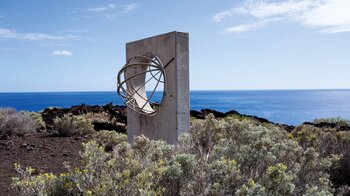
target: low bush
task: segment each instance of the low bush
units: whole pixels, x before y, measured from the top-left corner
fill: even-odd
[[[38,127],[36,123],[27,112],[18,112],[17,113],[15,109],[7,108],[2,108],[4,109],[0,109],[0,137],[3,137],[12,135],[23,136],[28,133],[33,132],[35,132],[37,128]]]
[[[56,118],[54,121],[54,129],[53,133],[58,136],[66,137],[73,136],[81,136],[93,133],[94,131],[93,124],[92,126],[91,121],[84,118],[80,116],[65,115],[61,118]]]
[[[110,131],[116,131],[120,133],[126,133],[126,125],[123,123],[118,122],[117,120],[113,115],[106,112],[101,112],[97,113],[91,112],[87,112],[89,113],[78,115],[90,121],[94,126],[95,131],[109,130]]]
[[[127,135],[125,134],[120,134],[115,131],[102,130],[102,131],[97,132],[93,135],[93,139],[101,146],[103,146],[104,150],[107,152],[113,151],[113,148],[118,144],[122,142],[127,140]]]
[[[210,115],[204,120],[194,120],[189,132],[182,135],[178,145],[169,145],[162,141],[154,141],[142,136],[135,137],[132,143],[128,143],[125,135],[109,132],[102,132],[92,141],[83,144],[84,149],[81,155],[83,165],[79,168],[72,168],[66,164],[68,172],[57,175],[51,174],[45,174],[33,175],[30,168],[25,169],[17,165],[15,169],[19,172],[19,176],[13,179],[13,185],[26,195],[331,195],[335,192],[330,181],[328,172],[330,167],[339,160],[339,156],[327,153],[323,154],[317,151],[318,147],[302,145],[286,131],[276,126],[267,127],[248,123],[245,119],[239,120],[230,117],[218,120]],[[349,189],[343,186],[338,192],[345,192]],[[106,151],[106,146],[109,142],[109,150]]]
[[[106,113],[108,112],[103,112],[97,113],[89,112],[85,114],[80,115],[86,119],[88,119],[92,122],[100,122],[109,123],[111,122],[111,118],[110,114]]]
[[[339,124],[340,125],[333,128],[329,127],[317,127],[310,125],[302,125],[297,127],[290,133],[290,137],[297,141],[304,148],[315,148],[318,153],[323,157],[329,156],[333,154],[338,154],[341,158],[337,163],[332,165],[328,170],[329,175],[330,173],[330,178],[335,188],[341,188],[345,186],[350,186],[350,131],[340,131],[338,126],[344,126],[347,120],[340,119],[327,119],[315,120],[320,123],[323,122],[330,122]]]
[[[42,113],[36,112],[26,112],[35,122],[37,126],[37,129],[40,130],[45,130],[46,128],[46,126],[41,114]]]

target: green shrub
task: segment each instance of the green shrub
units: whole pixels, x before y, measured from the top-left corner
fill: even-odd
[[[92,122],[102,122],[109,123],[111,121],[111,117],[110,114],[109,114],[105,112],[97,113],[89,112],[85,114],[80,115],[86,119],[88,119]]]
[[[5,109],[0,109],[0,137],[2,136],[6,136],[15,135],[22,136],[26,134],[31,132],[35,132],[37,128],[37,126],[34,120],[27,113],[23,112],[16,112],[16,110],[9,108],[3,108]]]
[[[94,132],[93,126],[90,121],[80,116],[77,116],[65,115],[61,118],[56,118],[54,121],[54,133],[58,136],[64,136],[62,137],[73,136],[77,135],[80,136],[90,134]]]
[[[216,120],[213,116],[209,116],[204,122],[197,121],[192,127],[188,135],[184,135],[180,143],[183,151],[200,155],[199,158],[205,161],[217,160],[223,157],[232,160],[236,160],[244,183],[237,183],[237,187],[243,186],[248,180],[252,180],[264,188],[266,194],[275,194],[277,192],[286,194],[294,185],[293,193],[302,193],[306,191],[306,183],[317,186],[323,183],[318,179],[323,178],[328,178],[327,169],[340,158],[336,156],[320,156],[314,149],[300,146],[297,141],[289,139],[287,131],[275,126],[268,128],[264,126],[252,124],[244,120],[239,120],[228,118],[221,120]],[[288,186],[273,188],[275,189],[267,189],[270,185],[266,184],[272,180],[266,177],[268,168],[280,163],[288,167],[285,174],[293,178]],[[330,184],[325,188],[324,186],[325,191],[331,192]],[[283,180],[277,184],[283,185]]]
[[[265,187],[263,187],[259,184],[255,183],[254,180],[250,179],[238,189],[235,194],[239,196],[256,195],[267,195],[266,190],[265,192]]]
[[[345,146],[350,146],[350,131],[338,131],[336,134],[338,140],[340,140],[340,144],[347,145]]]
[[[333,128],[327,127],[323,127],[319,128],[311,125],[302,125],[297,127],[290,133],[292,138],[296,141],[304,148],[314,148],[316,153],[321,157],[326,157],[335,154],[339,155],[341,158],[336,164],[332,164],[329,168],[329,172],[332,183],[334,188],[339,188],[350,185],[350,145],[350,131],[340,131],[338,126]],[[340,121],[343,126],[345,120],[341,119],[323,119],[321,120],[316,120],[319,122],[331,122],[335,123]]]
[[[338,156],[317,151],[318,146],[313,144],[313,146],[301,145],[297,138],[290,139],[290,135],[284,130],[276,126],[267,127],[262,125],[252,124],[244,119],[240,120],[228,117],[219,121],[210,115],[204,120],[193,120],[190,132],[182,135],[178,145],[169,145],[162,141],[154,141],[142,136],[135,137],[133,143],[129,144],[126,135],[105,131],[95,134],[93,141],[83,144],[84,149],[81,155],[83,165],[79,168],[72,168],[66,166],[69,172],[59,175],[45,174],[33,175],[30,170],[15,166],[20,175],[14,179],[13,185],[20,189],[21,193],[28,195],[78,195],[304,195],[331,195],[335,191],[331,187],[328,171],[331,166],[339,160]],[[312,129],[309,133],[317,133]],[[346,191],[346,187],[338,191]],[[106,144],[110,149],[106,151]]]
[[[94,140],[100,145],[104,147],[104,150],[108,152],[113,151],[113,148],[118,144],[122,142],[127,140],[127,135],[123,134],[117,133],[115,131],[101,130],[103,131],[95,132],[95,134],[93,136]]]
[[[41,113],[35,112],[26,112],[36,123],[38,129],[40,130],[44,130],[46,125],[42,117]]]

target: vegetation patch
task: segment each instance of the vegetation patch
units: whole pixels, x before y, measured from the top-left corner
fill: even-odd
[[[65,115],[61,118],[57,117],[54,121],[54,130],[52,131],[55,135],[64,137],[75,136],[81,136],[93,133],[94,132],[94,128],[90,120],[86,119],[82,116]]]
[[[198,120],[192,119],[191,128],[188,133],[182,135],[178,145],[169,145],[162,141],[154,141],[142,136],[135,137],[132,143],[128,143],[126,135],[113,132],[103,131],[94,134],[93,140],[83,144],[84,149],[81,154],[82,166],[78,168],[73,168],[68,164],[64,164],[69,172],[58,174],[45,173],[41,174],[34,173],[30,167],[26,168],[16,165],[19,175],[13,179],[13,185],[24,195],[321,195],[346,194],[349,188],[343,180],[343,184],[336,184],[332,177],[335,171],[345,171],[339,166],[340,160],[349,160],[349,155],[345,153],[349,146],[346,133],[330,129],[324,130],[315,126],[303,125],[295,128],[292,132],[288,132],[280,126],[252,123],[248,120],[229,117],[217,119],[212,115],[208,115],[205,120]]]
[[[23,136],[28,133],[33,132],[38,128],[38,126],[34,119],[27,113],[25,112],[17,112],[16,110],[9,108],[0,108],[0,138],[5,138],[12,135]]]

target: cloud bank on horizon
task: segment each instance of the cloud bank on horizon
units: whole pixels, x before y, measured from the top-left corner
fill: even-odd
[[[298,23],[304,26],[314,28],[318,31],[326,33],[331,33],[350,32],[350,0],[286,0],[275,2],[264,0],[248,0],[241,4],[241,5],[218,13],[213,16],[213,21],[220,22],[235,16],[244,16],[253,20],[253,22],[245,24],[239,24],[225,29],[225,33],[239,33],[264,27],[270,23],[278,21],[290,21]]]

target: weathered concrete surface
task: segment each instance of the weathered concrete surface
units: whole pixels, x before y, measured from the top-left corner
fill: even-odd
[[[189,130],[189,118],[190,114],[189,99],[189,46],[188,42],[189,38],[188,33],[178,32],[171,32],[168,33],[148,38],[132,42],[126,44],[126,61],[132,57],[150,52],[159,57],[163,63],[168,63],[172,58],[176,58],[165,69],[167,90],[163,102],[163,106],[157,114],[153,116],[149,116],[136,113],[130,109],[127,110],[127,131],[130,142],[135,135],[139,135],[143,134],[152,139],[161,139],[171,144],[177,143],[179,134]]]

